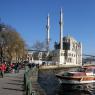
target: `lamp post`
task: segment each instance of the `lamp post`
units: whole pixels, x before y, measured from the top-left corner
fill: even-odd
[[[16,45],[15,48],[16,60],[16,64],[18,61],[18,52],[17,54],[18,50],[18,45]]]
[[[1,33],[0,38],[0,54],[1,64],[4,60],[3,61],[4,53],[4,51],[3,53],[5,46],[4,48],[5,43],[4,38],[2,34],[3,33]],[[6,28],[4,26],[3,28],[0,22],[0,32],[2,32],[4,32]]]
[[[2,62],[2,47],[0,45],[0,51],[1,59],[0,57],[1,60],[1,64]]]
[[[2,37],[0,40],[1,40],[0,43],[0,51],[1,63],[3,62],[3,45],[4,43]]]

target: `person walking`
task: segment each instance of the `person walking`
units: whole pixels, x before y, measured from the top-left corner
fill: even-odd
[[[3,62],[0,66],[0,68],[2,79],[4,77],[4,73],[6,70],[6,66]]]

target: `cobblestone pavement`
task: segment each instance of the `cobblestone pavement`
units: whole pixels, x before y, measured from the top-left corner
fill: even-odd
[[[24,70],[20,70],[20,72],[18,73],[9,74],[5,74],[4,78],[1,78],[0,76],[0,95],[24,95],[23,84],[23,76]]]

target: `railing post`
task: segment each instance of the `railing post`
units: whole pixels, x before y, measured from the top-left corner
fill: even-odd
[[[25,67],[24,79],[24,83],[26,94],[27,95],[37,95],[36,92],[37,91],[33,91],[32,86],[32,81],[31,76],[35,78],[35,81],[37,81],[38,71],[39,70],[35,67],[34,67],[30,69],[27,67]]]

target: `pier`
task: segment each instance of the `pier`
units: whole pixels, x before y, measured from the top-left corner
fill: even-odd
[[[58,88],[58,81],[56,77],[55,78],[55,74],[61,71],[63,71],[68,69],[70,68],[64,67],[60,67],[62,68],[56,67],[56,68],[52,66],[51,67],[51,68],[47,66],[45,67],[46,66],[42,67],[39,67],[39,69],[36,67],[30,68],[27,66],[26,65],[25,69],[19,71],[19,73],[9,73],[5,74],[4,78],[0,78],[0,95],[56,95],[58,91],[57,92]]]
[[[4,75],[4,78],[1,78],[0,76],[0,95],[25,95],[24,92],[23,82],[23,78],[24,70],[20,70],[20,72],[18,73],[9,73]]]
[[[26,94],[24,95],[46,95],[45,91],[43,90],[38,82],[38,68],[36,67],[30,68],[29,70],[28,66],[26,66],[24,76],[24,86],[25,92]]]
[[[28,68],[26,69],[30,70],[25,72],[27,73],[26,76],[26,84],[24,78],[25,70],[20,70],[19,73],[7,73],[3,76],[5,77],[3,78],[0,77],[0,95],[46,95],[45,91],[42,89],[38,82],[38,74],[37,76],[38,72],[37,68],[28,69]]]

